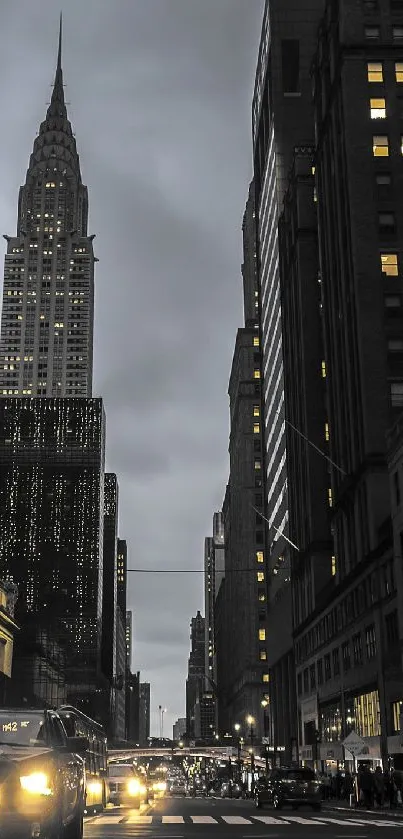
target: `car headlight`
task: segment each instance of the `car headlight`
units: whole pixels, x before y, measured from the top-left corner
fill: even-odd
[[[20,776],[20,783],[23,790],[28,793],[48,796],[52,794],[52,790],[49,784],[49,780],[46,774],[42,772],[34,772],[25,776]]]
[[[135,779],[129,781],[127,786],[127,790],[129,794],[134,796],[139,795],[139,794],[141,790],[139,781]]]

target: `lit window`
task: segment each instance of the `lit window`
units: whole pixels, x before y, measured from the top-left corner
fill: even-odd
[[[254,413],[253,411],[254,417],[260,417],[260,406],[256,405],[254,407]]]
[[[382,272],[388,276],[398,276],[399,271],[398,268],[398,259],[397,254],[381,254],[381,264]]]
[[[255,423],[253,428],[254,434],[260,434],[260,425],[259,423]]]
[[[370,98],[370,113],[371,119],[386,119],[386,102],[385,98]]]
[[[326,378],[327,373],[326,368],[326,363],[323,359],[321,366],[322,378]]]
[[[260,591],[258,599],[260,603],[261,601],[262,603],[266,601],[266,598],[265,593],[261,592]]]
[[[330,439],[329,423],[326,422],[325,425],[325,437],[326,441],[329,441]]]
[[[330,487],[328,490],[328,499],[329,507],[332,507],[333,505],[332,489]]]
[[[373,155],[377,157],[384,156],[389,156],[389,140],[387,135],[373,135]]]
[[[392,407],[403,407],[403,381],[396,382],[392,382],[390,387],[391,397],[391,401]]]
[[[333,556],[331,558],[331,570],[332,576],[335,576],[337,571],[337,567],[336,558],[337,557]]]
[[[258,336],[255,336],[253,340],[253,344],[255,347],[259,347],[260,345],[260,340]]]
[[[258,571],[257,574],[257,580],[259,583],[263,583],[264,581],[264,572],[260,571]]]
[[[395,70],[396,82],[399,83],[403,83],[403,62],[396,62],[395,65]]]
[[[263,683],[269,683],[269,675],[270,674],[266,673],[264,675],[263,673],[262,679]]]
[[[256,559],[259,564],[265,563],[264,562],[264,556],[263,551],[257,551],[256,555]]]
[[[259,629],[259,640],[261,641],[265,641],[266,639],[266,631],[264,628],[260,628],[262,629]]]
[[[262,661],[266,661],[267,659],[267,654],[266,650],[260,650],[259,657],[261,662]]]
[[[369,62],[367,65],[368,82],[372,83],[383,82],[383,66],[382,62]]]
[[[365,38],[368,40],[378,40],[380,37],[380,28],[377,26],[367,26],[369,27],[365,27]]]
[[[261,374],[259,369],[255,369],[254,372],[254,377],[255,379],[259,379],[261,378]]]

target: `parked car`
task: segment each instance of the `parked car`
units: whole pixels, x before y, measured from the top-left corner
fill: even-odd
[[[140,808],[141,802],[147,800],[147,787],[143,777],[135,772],[132,764],[115,764],[111,763],[109,766],[109,799],[111,803],[120,805],[129,806],[133,808]]]
[[[201,796],[207,796],[208,790],[207,783],[205,779],[199,776],[197,776],[191,780],[188,785],[188,792],[190,796],[195,797],[198,795]]]
[[[278,810],[285,804],[291,804],[292,808],[297,808],[301,805],[309,805],[315,810],[321,810],[321,792],[320,783],[312,769],[304,768],[282,768],[275,769],[266,777],[258,778],[255,789],[255,803],[257,808],[261,808],[266,804],[271,804]]]
[[[34,836],[45,836],[49,839],[83,839],[83,818],[85,802],[85,768],[83,756],[89,748],[88,739],[81,737],[68,737],[58,713],[47,710],[32,710],[0,709],[0,770],[1,786],[0,835],[11,839],[27,839]]]

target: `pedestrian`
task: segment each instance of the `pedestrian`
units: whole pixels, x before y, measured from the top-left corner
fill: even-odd
[[[359,805],[363,806],[369,809],[371,809],[373,805],[373,794],[374,788],[373,779],[373,775],[367,764],[364,764],[360,769],[358,773],[359,799]]]
[[[373,777],[374,793],[375,801],[379,809],[384,806],[385,794],[385,784],[384,775],[380,766],[377,766]]]

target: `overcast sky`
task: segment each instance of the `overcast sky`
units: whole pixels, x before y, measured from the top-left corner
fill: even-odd
[[[76,135],[84,184],[89,185],[90,233],[96,233],[95,365],[94,395],[104,396],[107,419],[107,467],[118,474],[120,490],[120,537],[127,539],[130,568],[203,568],[204,537],[211,532],[213,512],[221,507],[228,473],[228,379],[237,326],[241,325],[241,222],[251,174],[251,102],[264,0],[64,0],[63,66],[69,115]],[[1,164],[0,233],[16,233],[18,187],[23,183],[33,142],[49,100],[56,58],[58,15],[63,0],[15,0],[3,6],[0,31],[0,158]],[[133,610],[135,625],[133,668],[151,683],[152,731],[158,735],[158,705],[167,706],[165,733],[172,737],[172,721],[185,714],[185,688],[191,616],[203,608],[203,575],[133,574],[129,575],[128,607]]]

